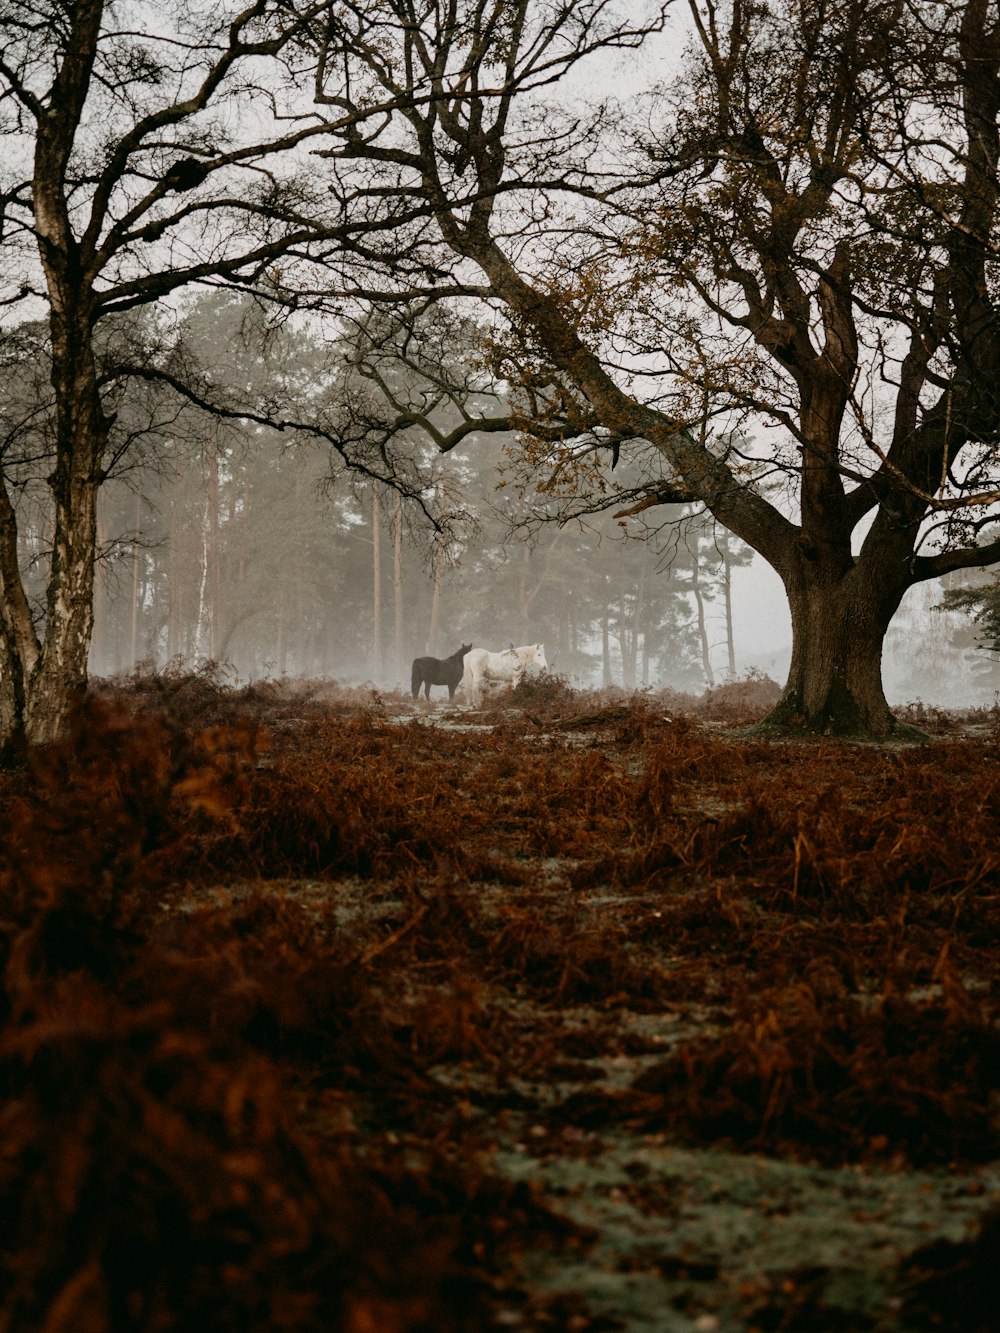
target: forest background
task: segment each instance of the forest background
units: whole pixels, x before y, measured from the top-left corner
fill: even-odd
[[[414,26],[398,16],[389,23],[413,86],[395,88],[396,66],[373,57],[364,14],[342,31],[331,10],[251,7],[229,33],[197,94],[147,112],[111,150],[80,51],[117,50],[112,89],[125,111],[160,88],[167,66],[150,62],[123,32],[101,33],[103,6],[89,3],[39,46],[11,18],[10,129],[35,146],[30,177],[4,196],[20,248],[39,242],[54,321],[50,350],[42,326],[19,325],[5,345],[5,595],[10,717],[37,739],[58,733],[88,652],[98,675],[161,660],[223,660],[245,675],[326,674],[399,686],[414,653],[451,651],[456,641],[546,641],[552,666],[576,683],[699,686],[750,665],[784,676],[785,622],[758,624],[762,661],[738,661],[733,580],[749,551],[688,510],[694,504],[755,546],[785,581],[799,645],[812,642],[812,598],[828,630],[791,669],[782,707],[791,719],[799,702],[816,728],[892,730],[881,687],[882,637],[907,588],[927,584],[902,621],[902,671],[887,670],[890,694],[965,694],[948,622],[934,616],[942,591],[931,580],[996,560],[1000,546],[981,540],[992,518],[992,346],[974,328],[991,253],[984,229],[997,195],[991,162],[955,157],[961,178],[948,183],[980,221],[957,220],[930,257],[951,285],[958,341],[947,342],[908,251],[913,349],[933,403],[907,392],[922,423],[910,437],[896,413],[906,466],[887,454],[870,487],[842,490],[857,465],[835,442],[859,356],[857,320],[884,272],[871,239],[899,228],[869,208],[861,233],[829,192],[872,135],[863,97],[850,127],[813,76],[835,52],[843,92],[877,83],[905,165],[914,144],[893,110],[903,93],[939,99],[942,117],[965,107],[964,131],[988,114],[981,5],[940,20],[956,51],[942,70],[916,15],[900,67],[897,16],[871,11],[877,41],[858,40],[860,11],[804,28],[800,65],[787,71],[803,125],[829,121],[804,177],[796,139],[754,146],[774,87],[770,23],[735,6],[723,60],[714,6],[691,15],[704,50],[689,75],[723,120],[690,125],[679,102],[667,138],[630,143],[645,165],[637,177],[586,150],[621,131],[609,105],[563,127],[574,150],[564,162],[546,89],[600,49],[627,59],[664,29],[666,8],[653,7],[635,32],[610,22],[601,3],[573,9],[518,49],[501,5],[465,53],[466,29],[451,22],[433,36],[439,62],[460,61],[452,103],[414,81]],[[547,276],[531,291],[495,248],[504,228],[523,225],[497,205],[509,189],[524,197],[527,257],[556,237],[550,194],[567,195],[566,225],[590,235],[572,200],[606,206],[648,177],[652,195],[631,211],[616,202],[601,244],[638,268],[711,294],[703,270],[673,263],[712,231],[713,209],[734,188],[736,240],[724,229],[702,267],[743,287],[750,315],[708,302],[709,313],[750,330],[801,390],[803,511],[797,536],[776,495],[799,476],[795,449],[764,464],[745,422],[760,413],[761,367],[730,358],[708,371],[705,321],[677,312],[683,327],[656,331],[674,375],[678,337],[695,359],[670,412],[626,401],[580,349],[590,320],[610,350],[629,300],[613,300],[600,257],[563,292]],[[431,327],[420,376],[463,416],[460,435],[448,441],[388,422],[380,438],[363,399],[392,372],[393,343],[356,314],[357,348],[341,325],[332,348],[296,321],[274,325],[256,352],[243,336],[255,307],[244,298],[177,298],[181,288],[235,284],[286,311],[321,306],[343,318],[341,299],[392,309],[401,338],[426,336],[403,307],[474,297],[509,309],[508,333]],[[159,132],[206,112],[234,64],[250,63],[225,94],[244,120],[252,97],[275,98],[279,84],[256,81],[253,62],[287,52],[284,76],[294,102],[312,68],[317,106],[337,106],[347,119],[309,119],[291,136],[221,152],[222,105],[176,140]],[[320,189],[261,164],[320,135],[331,174]],[[301,420],[340,419],[310,434],[334,448],[308,454],[277,424],[291,402]],[[383,121],[363,143],[369,83],[390,88]],[[525,103],[531,150],[505,136],[514,91]],[[874,503],[885,506],[886,551],[871,534],[853,551]],[[759,291],[734,256],[760,245],[766,283]],[[552,476],[570,465],[583,471],[576,511]],[[927,506],[952,517],[935,528],[938,554],[921,555]],[[97,171],[100,183],[84,237],[71,226]],[[54,388],[56,465],[45,437],[46,382]],[[772,229],[760,235],[746,189],[752,177]],[[490,450],[470,418],[490,397],[506,419],[484,416]],[[227,254],[220,211],[233,244],[259,223],[256,248]],[[829,687],[850,658],[847,716]],[[639,329],[630,374],[643,378],[649,330]],[[963,491],[934,498],[916,473],[934,464],[934,481]],[[783,324],[757,318],[780,297],[771,278],[781,270]],[[877,318],[901,318],[897,287],[878,303]],[[16,312],[36,291],[28,279],[3,299]],[[832,399],[820,412],[810,396],[822,369]],[[738,68],[747,124],[738,126],[731,79]],[[507,61],[513,72],[499,88],[476,81]],[[246,167],[253,178],[220,193],[226,170]],[[859,438],[875,459],[884,455],[866,417]],[[935,361],[947,346],[961,373],[953,383]],[[52,59],[60,75],[43,96],[33,89]],[[339,189],[351,224],[345,233],[329,208]],[[783,378],[770,415],[788,427]],[[330,84],[333,56],[360,65]],[[901,199],[930,197],[904,173]],[[424,389],[404,383],[396,402],[412,404]],[[822,242],[819,261],[787,247]],[[828,336],[818,351],[810,302]],[[551,39],[561,52],[551,68],[540,55]],[[46,488],[58,492],[54,522],[46,517]],[[655,527],[628,521],[656,505]],[[510,485],[495,502],[496,461]],[[74,136],[87,123],[92,163]],[[983,456],[954,468],[967,443]],[[646,539],[635,549],[612,541],[624,533]],[[504,448],[510,426],[519,426],[517,450]],[[919,251],[927,227],[904,232]],[[833,222],[855,228],[834,245]],[[203,244],[185,226],[201,218]]]
[[[90,670],[101,677],[131,671],[139,664],[219,662],[240,680],[301,675],[406,689],[412,656],[447,655],[462,641],[498,649],[510,642],[544,642],[552,669],[577,685],[664,688],[696,693],[752,671],[783,680],[790,652],[790,627],[780,583],[747,547],[690,506],[668,506],[653,525],[603,512],[556,524],[543,496],[526,494],[512,475],[513,435],[470,436],[465,445],[441,457],[421,429],[407,441],[456,521],[449,533],[437,534],[389,488],[340,472],[322,442],[259,425],[212,419],[161,397],[134,399],[127,461],[102,492],[99,519],[100,560]],[[306,324],[286,324],[261,342],[258,313],[247,299],[219,292],[194,299],[180,320],[184,345],[205,359],[220,390],[254,399],[275,376],[303,400],[337,399],[352,349],[331,346]],[[984,583],[985,576],[957,574],[911,590],[887,637],[886,686],[893,700],[967,704],[989,702],[1000,683],[1000,667],[969,618],[976,605],[948,609],[948,594]],[[23,527],[24,562],[39,569],[36,597],[42,599],[47,506],[39,477],[35,522]]]
[[[90,671],[107,677],[147,664],[218,662],[241,680],[289,676],[326,677],[383,688],[406,688],[412,656],[448,655],[460,641],[498,649],[509,643],[544,642],[552,669],[577,685],[666,688],[696,693],[751,670],[782,680],[790,651],[790,632],[779,584],[747,547],[690,506],[667,506],[652,525],[605,510],[558,523],[555,503],[517,483],[512,435],[470,436],[462,447],[439,456],[424,430],[413,430],[407,444],[453,522],[438,533],[399,494],[373,480],[348,475],[321,441],[245,421],[210,418],[170,396],[135,391],[120,411],[128,421],[121,463],[101,493],[98,521],[99,566]],[[222,293],[199,296],[181,313],[179,338],[221,392],[254,400],[276,379],[302,402],[338,401],[353,366],[349,340],[333,348],[308,324],[285,324],[263,336],[259,311],[248,298]],[[982,703],[1000,681],[993,655],[979,651],[968,609],[946,610],[940,581],[912,591],[888,638],[886,661],[887,688],[898,701]],[[22,559],[36,603],[43,606],[51,520],[44,479],[26,454],[22,480]],[[6,420],[30,419],[36,389],[22,379],[6,390]],[[29,381],[42,369],[39,350]],[[617,482],[627,487],[627,462]]]

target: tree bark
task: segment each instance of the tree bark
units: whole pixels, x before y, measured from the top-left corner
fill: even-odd
[[[53,314],[53,381],[56,388],[56,465],[49,480],[54,500],[54,530],[44,638],[28,682],[23,713],[23,729],[27,742],[34,744],[55,740],[65,733],[75,699],[86,689],[88,657],[93,628],[93,600],[96,544],[96,501],[102,477],[100,468],[108,425],[101,408],[95,366],[76,310],[70,322]]]
[[[24,714],[24,732],[30,744],[53,741],[65,734],[74,700],[86,690],[88,657],[93,625],[94,554],[96,543],[96,483],[77,476],[57,502],[53,575],[50,581],[44,644],[31,676]]]
[[[792,622],[792,656],[787,682],[780,701],[763,722],[764,729],[799,727],[817,734],[887,736],[900,728],[884,696],[881,667],[884,636],[900,599],[877,598],[872,580],[854,568],[841,579],[827,571],[786,582]]]
[[[55,464],[49,481],[54,503],[54,527],[44,639],[30,670],[31,648],[27,642],[28,658],[19,652],[22,679],[27,681],[22,708],[12,727],[32,743],[45,743],[65,733],[75,697],[85,689],[92,629],[97,497],[109,424],[102,409],[92,337],[92,286],[83,270],[64,189],[65,176],[90,79],[104,7],[96,0],[84,0],[73,13],[74,42],[55,78],[48,107],[38,106],[32,197],[35,232],[48,295],[52,353],[51,379],[55,398]]]
[[[40,650],[30,607],[21,578],[18,548],[18,527],[16,514],[3,478],[0,473],[0,619],[0,733],[4,738],[17,736],[22,732],[28,683]]]

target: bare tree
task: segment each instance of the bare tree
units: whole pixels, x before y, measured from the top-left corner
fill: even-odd
[[[896,728],[880,682],[884,632],[908,587],[951,570],[1000,560],[1000,541],[988,537],[1000,492],[995,440],[1000,418],[1000,338],[994,301],[1000,30],[988,0],[848,0],[831,6],[689,0],[695,40],[678,84],[658,92],[643,110],[643,129],[630,134],[613,106],[560,106],[551,87],[596,54],[638,45],[662,24],[662,14],[591,0],[556,6],[533,0],[457,0],[435,6],[382,0],[363,6],[328,6],[317,44],[321,95],[343,115],[355,107],[354,88],[400,108],[366,140],[344,133],[327,152],[341,197],[423,202],[425,251],[452,255],[441,283],[480,282],[498,320],[494,358],[511,386],[539,468],[548,467],[559,440],[575,451],[655,446],[664,467],[646,502],[698,501],[776,568],[789,597],[794,635],[790,676],[772,723],[881,734]],[[756,448],[741,454],[732,429],[750,420],[758,423]],[[719,431],[702,429],[705,401]]]
[[[0,179],[0,297],[9,318],[42,315],[48,321],[51,394],[50,419],[36,432],[48,451],[53,533],[44,608],[37,616],[27,594],[18,548],[18,507],[6,466],[0,473],[0,735],[45,742],[64,730],[71,695],[83,687],[92,628],[97,493],[116,458],[115,407],[129,377],[157,377],[210,409],[215,405],[204,377],[193,389],[179,361],[167,366],[128,342],[127,312],[162,302],[195,285],[236,285],[269,301],[286,301],[280,264],[295,264],[310,243],[330,252],[369,222],[363,215],[315,224],[317,195],[301,156],[326,119],[300,113],[301,92],[297,72],[284,58],[291,37],[324,6],[305,6],[297,16],[266,0],[200,6],[109,0],[0,0],[0,131],[5,137]],[[101,356],[98,345],[115,346],[114,326],[122,325],[115,356]],[[357,127],[379,108],[369,105],[353,114]],[[238,417],[243,405],[231,401],[228,414]]]

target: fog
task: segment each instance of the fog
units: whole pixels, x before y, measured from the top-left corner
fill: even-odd
[[[119,421],[136,439],[100,496],[92,675],[111,676],[146,668],[186,670],[213,663],[234,681],[289,677],[407,690],[414,656],[448,657],[462,642],[495,650],[515,644],[544,643],[550,669],[579,687],[669,688],[697,695],[729,679],[760,672],[783,684],[790,660],[790,618],[781,583],[765,562],[691,506],[658,506],[626,519],[616,518],[623,496],[644,494],[658,459],[633,445],[613,469],[607,450],[587,454],[587,470],[557,498],[538,485],[520,442],[510,435],[475,435],[443,456],[420,429],[386,447],[372,403],[366,401],[362,435],[375,439],[369,454],[405,476],[408,495],[343,467],[336,450],[316,437],[209,417],[159,400],[140,399],[122,408]],[[976,645],[967,614],[939,610],[942,587],[936,582],[910,590],[887,636],[883,671],[889,702],[958,706],[993,703],[996,667]],[[278,376],[337,415],[356,388],[312,331],[286,329],[264,349],[240,338],[246,305],[234,297],[204,297],[186,311],[184,335],[220,383],[250,394]],[[45,487],[40,478],[23,492],[22,563],[42,571],[50,526]],[[585,513],[594,487],[607,489],[602,504]],[[40,572],[34,598],[45,595]]]
[[[191,670],[212,661],[235,682],[289,676],[407,691],[413,656],[447,656],[463,642],[495,650],[519,643],[544,643],[550,669],[580,687],[669,688],[697,694],[730,678],[760,672],[783,684],[790,659],[790,619],[780,580],[761,559],[702,519],[676,507],[656,534],[608,514],[514,530],[517,505],[504,479],[505,440],[481,437],[444,459],[432,459],[438,486],[464,514],[445,541],[435,538],[422,513],[386,487],[344,476],[333,486],[326,452],[302,440],[292,447],[275,432],[211,432],[157,440],[157,467],[133,468],[104,488],[99,518],[101,547],[91,673],[104,677],[147,667]],[[988,656],[975,648],[968,615],[938,610],[943,589],[936,582],[911,590],[887,635],[884,674],[889,702],[955,706],[991,704],[998,681]]]

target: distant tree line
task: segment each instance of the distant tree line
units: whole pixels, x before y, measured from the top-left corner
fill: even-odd
[[[531,540],[519,531],[530,509],[513,487],[494,493],[512,436],[476,437],[441,458],[420,434],[410,441],[444,524],[438,531],[397,492],[374,478],[331,480],[330,452],[316,442],[251,422],[225,421],[160,398],[154,412],[147,398],[121,406],[136,421],[135,439],[116,476],[104,486],[98,510],[98,569],[91,671],[111,675],[143,662],[228,662],[244,677],[326,675],[389,686],[405,682],[414,655],[446,655],[462,639],[497,648],[508,642],[545,641],[553,668],[580,682],[701,688],[734,669],[736,651],[728,586],[731,569],[747,561],[750,553],[713,525],[678,506],[670,538],[625,539],[621,524],[601,513],[562,523],[538,523]],[[300,397],[342,396],[344,355],[333,357],[315,334],[282,327],[268,337],[266,354],[253,354],[243,345],[253,303],[221,293],[192,303],[177,335],[189,357],[201,356],[217,390],[253,398],[275,374],[294,381]],[[21,528],[21,566],[43,569],[45,522]],[[45,512],[45,488],[37,475],[24,491],[34,491],[37,514]]]

